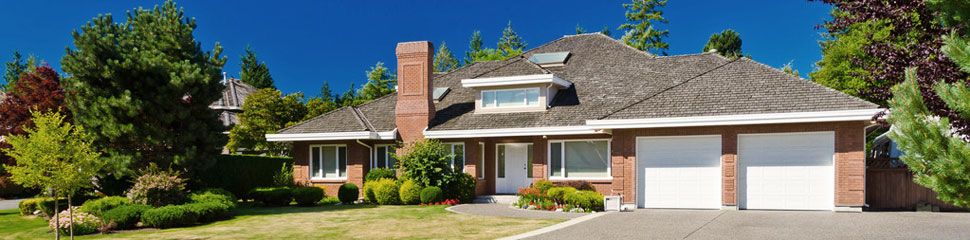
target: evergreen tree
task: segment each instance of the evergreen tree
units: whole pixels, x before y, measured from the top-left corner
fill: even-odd
[[[506,56],[514,56],[521,53],[525,48],[527,44],[523,41],[513,29],[510,20],[505,29],[503,29],[502,35],[497,45],[498,49],[503,52]]]
[[[318,97],[325,101],[334,101],[336,97],[335,96],[330,86],[328,81],[324,81],[323,86],[322,84],[320,94]]]
[[[643,51],[658,51],[663,55],[667,55],[666,50],[670,47],[663,39],[669,34],[669,30],[658,30],[654,28],[654,23],[668,23],[668,20],[662,16],[663,12],[658,9],[666,5],[667,0],[634,0],[630,3],[622,5],[626,10],[625,16],[627,23],[621,25],[618,29],[626,31],[622,39],[627,45]]]
[[[284,96],[278,89],[264,88],[256,91],[248,96],[242,107],[243,111],[239,115],[239,125],[230,130],[227,148],[234,153],[240,149],[244,149],[274,155],[284,155],[288,149],[286,144],[266,141],[265,135],[273,133],[303,119],[307,114],[307,109],[302,103],[302,94],[298,93]]]
[[[581,34],[586,33],[586,31],[581,25],[577,24],[575,28],[575,33],[577,34]]]
[[[612,35],[610,30],[608,26],[604,26],[600,32],[602,34],[608,36],[612,38]]]
[[[338,102],[340,107],[351,106],[355,106],[359,102],[358,100],[357,91],[354,83],[351,83],[350,87],[337,99],[337,103]]]
[[[20,53],[15,51],[13,55],[13,59],[9,62],[5,63],[4,76],[1,80],[4,82],[0,82],[0,91],[12,91],[12,90],[16,84],[16,82],[20,77],[22,73],[29,72],[33,71],[36,68],[37,64],[36,58],[32,55],[27,58],[25,63],[23,57]]]
[[[396,82],[395,76],[389,72],[391,71],[385,67],[382,62],[377,62],[366,74],[368,81],[360,90],[355,101],[355,102],[360,101],[360,103],[366,102],[393,93]],[[358,103],[353,104],[358,106]]]
[[[483,42],[480,31],[476,30],[472,33],[469,44],[469,50],[466,52],[465,65],[475,62],[476,57],[475,56],[480,54],[482,50]]]
[[[193,33],[197,25],[193,19],[185,17],[184,11],[170,0],[149,10],[141,8],[130,11],[125,22],[116,22],[110,14],[100,15],[73,33],[73,45],[62,60],[63,70],[71,76],[63,81],[68,94],[67,104],[75,123],[87,129],[93,136],[95,146],[104,153],[103,159],[116,174],[131,174],[153,162],[163,168],[184,169],[191,175],[210,166],[226,142],[225,130],[216,113],[208,105],[218,100],[223,89],[221,69],[226,60],[220,55],[223,48],[217,43],[212,53],[201,50],[201,43],[195,41]]]
[[[241,58],[241,70],[240,75],[242,82],[250,85],[258,89],[267,88],[275,88],[273,79],[265,62],[259,62],[255,53],[248,45],[245,50],[245,54]]]
[[[459,62],[458,60],[446,45],[443,41],[437,52],[435,53],[433,65],[435,72],[447,72],[451,70],[457,69],[459,66]]]
[[[731,29],[727,29],[719,33],[712,34],[707,43],[703,48],[703,52],[707,52],[713,49],[717,51],[717,53],[725,57],[732,58],[737,58],[742,56],[742,42],[739,33]]]
[[[309,99],[306,104],[307,113],[303,119],[303,120],[307,120],[320,115],[331,111],[337,109],[340,105],[336,102],[336,98],[333,94],[329,83],[325,81],[321,88],[321,92],[319,96]]]

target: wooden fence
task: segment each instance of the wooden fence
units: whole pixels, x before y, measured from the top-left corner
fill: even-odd
[[[869,206],[867,210],[907,210],[912,211],[916,209],[917,204],[923,203],[927,203],[935,206],[939,206],[941,211],[965,211],[967,210],[947,204],[937,199],[935,192],[929,189],[919,185],[912,181],[912,174],[905,168],[868,168],[866,174],[866,201]]]

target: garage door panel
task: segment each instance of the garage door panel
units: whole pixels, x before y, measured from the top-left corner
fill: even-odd
[[[739,175],[741,179],[739,185],[740,203],[742,208],[753,209],[830,210],[834,205],[834,169],[833,165],[834,145],[834,133],[830,132],[812,133],[745,135],[739,135]]]
[[[721,150],[720,136],[692,136],[686,137],[638,138],[637,142],[638,176],[642,185],[638,187],[639,206],[650,208],[720,208],[721,186],[720,182],[721,170],[720,162]]]

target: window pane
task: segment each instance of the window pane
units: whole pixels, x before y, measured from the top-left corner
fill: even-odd
[[[478,172],[478,177],[480,178],[484,178],[485,172],[485,147],[484,143],[480,143],[479,146],[480,157],[479,160],[479,165],[477,166]]]
[[[534,145],[530,144],[527,147],[527,177],[529,178],[533,178],[533,146]]]
[[[459,172],[463,172],[464,167],[465,163],[464,158],[465,158],[464,153],[464,145],[462,144],[457,144],[453,145],[453,151],[455,155],[454,162],[454,167],[455,171]]]
[[[386,164],[387,160],[387,150],[386,152],[387,147],[383,146],[376,148],[377,153],[375,154],[376,156],[376,162],[374,167],[377,168],[384,168],[388,166]]]
[[[566,177],[608,177],[607,166],[608,164],[607,141],[581,141],[577,142],[565,142],[566,172]]]
[[[482,101],[483,107],[494,107],[495,95],[494,91],[483,91],[482,94]]]
[[[540,92],[539,94],[539,89],[535,88],[532,88],[527,90],[527,97],[528,105],[530,106],[534,106],[539,105],[539,98]]]
[[[310,165],[312,165],[312,168],[310,173],[312,178],[321,178],[322,176],[322,172],[321,170],[322,168],[320,156],[320,148],[318,147],[312,147],[311,152]]]
[[[550,146],[550,172],[549,170],[551,176],[563,177],[562,170],[562,143],[551,143]]]
[[[397,167],[396,162],[396,160],[394,156],[395,150],[393,147],[388,146],[387,149],[387,153],[388,151],[387,157],[388,161],[387,166],[388,167],[393,169]]]
[[[336,165],[336,147],[332,146],[326,146],[322,148],[322,159],[321,163],[322,167],[323,175],[324,178],[334,178],[338,177]]]
[[[521,90],[502,90],[500,91],[495,91],[495,97],[497,101],[497,107],[504,107],[525,106],[525,91]]]
[[[346,169],[347,165],[347,158],[346,147],[339,147],[338,150],[338,158],[339,176],[342,177],[346,177],[347,175]]]
[[[503,145],[498,145],[497,148],[497,177],[500,178],[504,178],[505,176],[505,146]]]

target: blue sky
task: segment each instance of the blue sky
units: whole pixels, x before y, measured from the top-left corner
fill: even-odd
[[[229,60],[223,71],[238,77],[239,57],[249,44],[269,66],[278,88],[287,93],[301,91],[310,96],[316,95],[325,80],[338,91],[343,91],[353,82],[359,86],[366,81],[364,71],[379,61],[384,61],[392,69],[396,68],[394,48],[398,41],[430,40],[437,44],[443,41],[460,57],[467,48],[469,36],[474,29],[482,31],[486,46],[493,47],[508,21],[531,48],[573,32],[577,23],[592,32],[608,26],[617,38],[623,33],[615,28],[624,22],[622,1],[353,1],[180,1],[187,15],[197,19],[196,39],[209,51],[215,42],[221,43]],[[739,32],[743,40],[743,51],[756,60],[778,68],[791,61],[804,77],[821,57],[818,43],[822,30],[815,27],[826,20],[831,7],[817,2],[764,0],[738,1],[696,1],[673,0],[662,10],[669,23],[657,27],[670,30],[670,35],[666,40],[671,46],[668,52],[672,55],[700,52],[711,34],[730,28]],[[0,4],[0,19],[4,24],[0,36],[0,61],[10,61],[13,51],[34,55],[45,60],[58,70],[66,48],[71,46],[71,32],[100,13],[111,13],[120,21],[127,10],[141,6],[149,8],[163,1],[41,1],[5,1]]]

